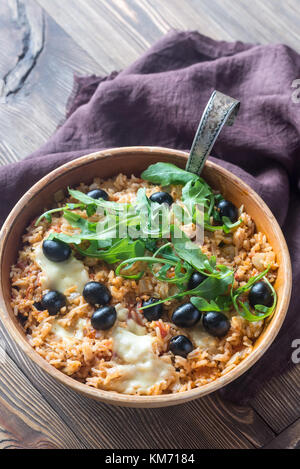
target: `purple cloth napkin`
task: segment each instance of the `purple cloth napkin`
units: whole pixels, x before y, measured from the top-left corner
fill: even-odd
[[[1,198],[0,219],[2,223],[9,211],[25,191],[40,178],[62,164],[84,154],[104,148],[135,145],[156,145],[179,149],[189,149],[201,115],[212,91],[216,89],[241,101],[241,109],[234,125],[223,130],[213,150],[218,163],[230,170],[250,185],[267,203],[283,228],[290,251],[293,264],[294,286],[293,295],[287,318],[278,338],[261,360],[245,375],[222,392],[226,397],[237,402],[245,402],[265,381],[291,364],[292,341],[300,337],[300,324],[295,287],[300,283],[300,115],[300,104],[292,101],[292,82],[300,76],[300,56],[285,45],[269,45],[265,46],[215,41],[194,32],[171,32],[159,41],[135,63],[120,73],[115,72],[107,77],[76,77],[74,91],[68,103],[68,117],[66,121],[43,147],[19,163],[8,165],[0,169]]]

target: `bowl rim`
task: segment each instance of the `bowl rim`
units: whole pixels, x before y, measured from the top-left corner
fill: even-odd
[[[0,318],[9,334],[26,355],[57,381],[84,395],[100,401],[116,405],[136,407],[158,407],[175,405],[207,395],[227,385],[252,367],[261,357],[271,345],[278,333],[285,318],[290,300],[292,282],[291,263],[288,249],[285,239],[276,219],[266,204],[254,190],[239,178],[226,169],[213,162],[208,160],[205,165],[217,169],[248,192],[250,197],[262,206],[273,225],[273,229],[281,247],[285,261],[283,265],[285,282],[283,288],[283,298],[280,310],[276,312],[263,340],[237,367],[208,384],[179,393],[146,396],[122,394],[114,391],[109,391],[93,388],[66,375],[52,366],[34,350],[26,338],[18,329],[6,309],[3,291],[2,278],[0,288]],[[163,147],[147,146],[131,146],[127,147],[119,147],[93,152],[66,163],[53,170],[37,182],[24,194],[11,211],[3,225],[0,234],[0,265],[2,266],[6,241],[12,228],[12,223],[25,205],[29,203],[31,198],[43,189],[46,182],[60,177],[63,173],[86,164],[94,160],[122,154],[153,153],[159,155],[170,155],[187,159],[188,153],[180,150],[176,150]]]

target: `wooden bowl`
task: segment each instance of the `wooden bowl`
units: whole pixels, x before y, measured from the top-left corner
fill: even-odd
[[[275,286],[278,296],[277,308],[271,319],[266,322],[265,328],[255,345],[253,352],[232,371],[213,382],[186,392],[154,396],[131,396],[114,392],[95,389],[72,379],[56,369],[46,361],[29,345],[22,328],[15,316],[10,305],[10,282],[9,275],[11,266],[16,260],[23,233],[34,217],[43,212],[45,207],[52,205],[54,195],[58,190],[84,182],[90,182],[96,175],[105,179],[120,173],[140,175],[150,164],[160,161],[173,163],[184,168],[188,156],[185,152],[155,147],[126,147],[97,152],[68,163],[51,172],[37,183],[21,198],[8,217],[2,229],[0,236],[1,285],[0,290],[0,317],[7,330],[25,353],[45,371],[57,380],[76,391],[94,399],[115,405],[135,407],[160,407],[178,404],[201,397],[217,390],[226,385],[247,371],[266,351],[277,335],[285,317],[289,303],[291,288],[291,268],[289,254],[285,240],[276,219],[261,198],[246,184],[228,171],[209,161],[205,165],[203,176],[212,187],[219,189],[224,196],[238,206],[244,204],[247,212],[253,217],[258,230],[266,234],[268,239],[276,253],[279,265],[278,275]]]

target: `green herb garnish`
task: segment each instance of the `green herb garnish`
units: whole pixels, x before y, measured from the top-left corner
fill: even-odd
[[[101,259],[109,264],[113,264],[124,260],[133,257],[139,256],[143,256],[145,249],[145,244],[140,240],[132,240],[128,238],[124,238],[119,240],[115,240],[111,247],[106,248],[108,249],[103,249],[103,244],[100,250],[97,241],[93,241],[88,248],[84,250],[76,246],[76,249],[81,255]]]
[[[49,210],[45,212],[36,220],[35,225],[36,226],[38,226],[41,221],[41,220],[45,218],[47,222],[51,223],[52,221],[52,215],[53,213],[57,213],[63,211],[69,210],[73,210],[77,208],[84,209],[85,207],[85,205],[81,204],[74,204],[68,203],[70,204],[66,204],[66,206],[53,209]]]

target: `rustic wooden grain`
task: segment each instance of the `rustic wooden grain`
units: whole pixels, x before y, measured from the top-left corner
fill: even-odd
[[[82,448],[84,447],[70,428],[65,424],[60,415],[53,410],[40,393],[25,376],[7,354],[4,356],[2,352],[0,368],[0,448],[13,446],[32,447],[49,447],[62,448],[66,447],[75,448]]]
[[[151,43],[172,28],[185,29],[195,29],[216,39],[235,40],[242,40],[246,42],[262,43],[283,42],[300,51],[299,36],[299,12],[297,0],[292,0],[277,2],[270,0],[254,0],[250,2],[246,0],[163,0],[77,0],[76,9],[72,8],[74,0],[54,0],[50,2],[46,0],[36,0],[72,37],[85,50],[89,52],[96,61],[101,60],[110,71],[117,66],[123,67],[136,58]],[[91,34],[83,34],[88,28]]]
[[[267,445],[263,449],[300,449],[300,418],[295,423],[282,432],[280,435]]]
[[[131,63],[157,39],[168,30],[168,24],[164,25],[163,30],[151,21],[147,23],[147,18],[138,2],[127,2],[123,0],[115,0],[111,1],[97,0],[77,1],[76,8],[71,8],[74,4],[72,0],[66,0],[62,2],[55,0],[50,2],[43,0],[36,0],[53,19],[85,50],[109,72],[113,70],[122,68]]]
[[[155,41],[172,28],[194,29],[218,39],[234,40],[239,39],[252,42],[285,42],[297,49],[299,44],[297,0],[278,2],[255,0],[250,3],[245,0],[171,0],[78,0],[74,9],[74,0],[50,0],[11,0],[1,5],[0,28],[0,126],[0,164],[17,161],[36,149],[52,134],[63,117],[67,98],[72,88],[73,72],[103,74],[126,66],[134,60]],[[38,4],[46,10],[49,16],[39,8]],[[24,49],[26,53],[22,59]]]
[[[59,447],[51,441],[41,432],[34,429],[23,421],[14,411],[13,409],[9,407],[4,400],[0,398],[0,449],[56,449]]]
[[[10,0],[9,4],[1,4],[0,29],[0,89],[0,165],[16,161],[24,157],[36,149],[50,137],[65,116],[65,106],[73,85],[73,74],[102,74],[106,71],[86,53],[50,18],[31,0],[18,0],[19,9],[13,9],[16,0]],[[25,50],[25,63],[29,68],[25,69],[19,65],[23,60],[17,58],[23,56]],[[35,43],[40,41],[43,37],[42,50],[36,49]],[[30,9],[35,5],[34,12]]]
[[[0,235],[0,263],[2,280],[0,290],[0,317],[7,329],[15,340],[31,358],[51,375],[73,389],[97,400],[114,404],[133,407],[160,407],[178,404],[212,393],[235,379],[248,370],[264,353],[276,336],[286,315],[291,291],[291,266],[289,254],[282,232],[274,216],[264,202],[247,184],[227,170],[208,160],[202,173],[207,182],[217,189],[237,206],[243,205],[247,207],[247,211],[254,220],[258,230],[263,230],[274,249],[279,266],[274,286],[277,293],[277,305],[270,321],[266,321],[264,329],[255,343],[253,351],[234,369],[202,387],[175,394],[163,394],[156,396],[126,396],[98,390],[71,379],[48,364],[30,347],[24,334],[16,324],[14,312],[10,306],[11,288],[9,273],[17,255],[16,239],[20,239],[27,225],[44,207],[49,205],[54,194],[63,187],[74,186],[81,182],[89,183],[97,172],[105,179],[119,172],[139,175],[148,165],[161,161],[176,164],[181,167],[185,168],[188,154],[182,151],[160,148],[138,147],[117,148],[107,151],[102,151],[84,156],[59,167],[33,186],[21,199],[11,212],[5,222]]]
[[[175,27],[184,28],[193,28],[216,39],[229,40],[240,40],[246,42],[265,44],[283,42],[300,51],[299,34],[299,4],[297,0],[278,1],[268,0],[250,0],[207,0],[190,0],[184,1],[178,0],[163,2],[159,0],[148,0],[165,17],[172,17],[171,24]]]
[[[6,97],[19,91],[30,72],[34,67],[39,56],[43,49],[45,41],[45,21],[42,9],[36,8],[36,4],[30,1],[26,3],[9,0],[5,7],[9,7],[15,23],[20,34],[21,44],[20,50],[18,55],[15,59],[15,63],[13,67],[9,68],[2,78],[2,97]]]
[[[275,435],[254,410],[247,406],[238,406],[223,402],[216,394],[181,406],[162,409],[125,409],[112,407],[84,398],[56,382],[43,372],[26,357],[15,344],[9,341],[7,348],[9,354],[13,358],[34,387],[63,420],[76,434],[78,439],[88,448],[158,448],[167,449],[183,447],[190,448],[245,448],[260,447],[272,441]],[[19,441],[27,437],[27,432],[16,425],[15,430],[19,436]],[[14,395],[14,388],[10,387],[8,392]],[[24,386],[24,392],[30,392],[30,388]],[[65,447],[69,448],[68,443],[64,442]]]

